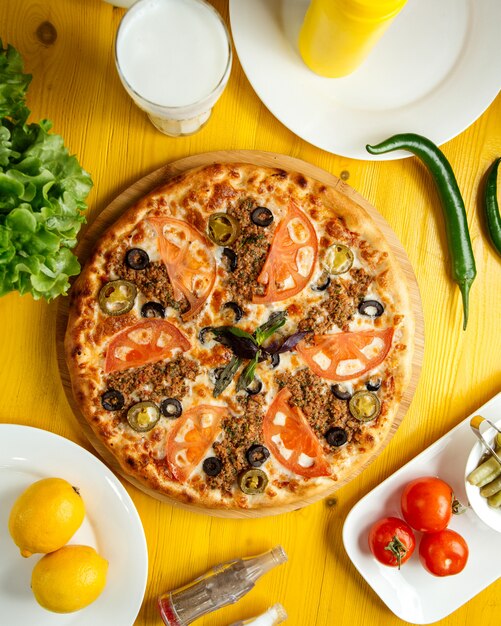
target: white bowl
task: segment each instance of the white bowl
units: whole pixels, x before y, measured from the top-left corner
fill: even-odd
[[[492,529],[501,532],[501,508],[494,508],[489,506],[486,498],[481,496],[479,487],[470,484],[466,479],[467,476],[478,466],[480,459],[486,452],[480,441],[477,441],[470,452],[467,462],[465,471],[465,482],[467,497],[472,508],[479,518]],[[483,434],[484,438],[490,443],[493,442],[496,432],[492,427]],[[499,422],[498,427],[501,425]]]

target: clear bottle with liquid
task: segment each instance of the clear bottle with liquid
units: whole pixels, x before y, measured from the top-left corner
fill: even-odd
[[[199,618],[220,608],[236,602],[253,588],[258,579],[276,566],[287,561],[287,555],[281,546],[277,546],[268,552],[254,557],[238,559],[220,564],[211,569],[203,575],[192,582],[180,588],[162,595],[158,598],[158,605],[161,616],[166,626],[187,626]]]
[[[229,626],[245,626],[249,625],[258,626],[274,626],[284,622],[287,618],[287,614],[284,608],[281,604],[277,603],[268,609],[265,613],[250,619],[243,621],[239,621],[232,624]]]

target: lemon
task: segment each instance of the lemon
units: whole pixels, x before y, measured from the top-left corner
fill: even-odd
[[[68,613],[81,609],[95,601],[105,587],[108,562],[95,551],[92,547],[80,545],[67,545],[41,558],[35,566],[32,573],[31,586],[36,600],[45,609],[58,613]]]
[[[72,487],[66,480],[59,478],[47,478],[35,482],[20,495],[12,508],[9,519],[9,531],[15,543],[20,549],[22,556],[27,557],[34,553],[46,553],[54,551],[62,547],[69,541],[81,524],[85,515],[85,509],[83,501],[76,488]]]

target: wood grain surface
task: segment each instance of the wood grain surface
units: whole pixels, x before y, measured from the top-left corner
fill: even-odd
[[[415,327],[411,378],[403,396],[390,431],[383,445],[360,468],[338,483],[329,491],[279,507],[273,507],[260,510],[237,510],[227,511],[200,507],[193,504],[186,504],[150,489],[125,472],[110,452],[97,437],[81,412],[73,396],[64,350],[64,338],[68,314],[68,299],[62,299],[58,308],[56,328],[57,358],[62,381],[70,406],[90,442],[110,467],[148,495],[176,506],[200,513],[226,518],[258,518],[296,510],[326,497],[359,475],[382,451],[396,431],[411,403],[418,381],[423,359],[424,343],[424,322],[419,289],[413,270],[405,251],[386,221],[374,207],[351,187],[335,176],[314,165],[289,156],[260,151],[235,150],[231,151],[217,151],[195,155],[167,164],[137,181],[125,190],[107,206],[81,236],[76,252],[81,263],[85,263],[99,237],[130,207],[149,192],[179,174],[195,168],[216,163],[249,163],[259,166],[277,167],[301,173],[338,190],[356,203],[361,211],[367,214],[367,220],[372,220],[383,234],[399,264],[406,281],[415,320]]]
[[[287,564],[268,574],[253,591],[237,603],[200,620],[196,626],[224,626],[252,616],[281,601],[289,615],[286,626],[401,626],[403,622],[391,613],[351,564],[342,544],[343,523],[352,506],[377,485],[501,390],[501,262],[488,241],[481,205],[485,171],[501,152],[501,96],[468,128],[441,147],[453,167],[465,201],[478,275],[472,287],[469,326],[463,332],[460,293],[451,278],[441,206],[427,171],[416,158],[384,162],[353,160],[322,151],[295,136],[269,112],[256,96],[235,55],[231,78],[207,125],[193,136],[173,140],[158,133],[125,93],[114,67],[113,48],[115,33],[124,11],[100,0],[0,0],[0,38],[18,47],[33,78],[27,96],[33,122],[47,117],[83,166],[91,173],[95,185],[88,199],[87,221],[91,225],[110,202],[135,181],[170,162],[209,151],[250,149],[289,155],[319,167],[346,181],[385,217],[406,251],[420,287],[426,330],[426,350],[418,386],[408,413],[387,448],[359,477],[337,491],[335,496],[288,514],[260,519],[224,519],[201,515],[157,501],[123,480],[142,520],[148,544],[149,575],[145,598],[134,626],[161,626],[155,600],[164,591],[177,588],[221,561],[262,552],[280,542],[290,558]],[[15,293],[0,297],[0,421],[43,428],[66,437],[93,451],[68,403],[58,370],[55,329],[59,301],[48,303]],[[501,579],[441,622],[438,626],[498,626],[501,609]],[[227,0],[210,1],[229,24]],[[368,143],[382,139],[376,127]],[[53,36],[41,37],[41,26]],[[464,93],[465,102],[476,95]]]

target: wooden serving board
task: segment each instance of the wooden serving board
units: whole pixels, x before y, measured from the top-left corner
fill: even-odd
[[[99,237],[127,209],[146,194],[175,176],[191,169],[220,162],[249,163],[260,166],[277,167],[301,173],[336,189],[348,197],[367,213],[383,234],[399,263],[407,281],[416,325],[415,341],[411,380],[405,392],[392,427],[383,447],[389,442],[409,407],[416,389],[423,360],[424,344],[424,321],[418,285],[411,265],[405,251],[397,237],[381,214],[366,200],[347,184],[325,170],[306,162],[289,156],[268,152],[239,150],[204,153],[184,158],[163,166],[134,183],[111,202],[85,231],[76,249],[76,253],[82,264],[86,261]],[[299,509],[329,495],[325,493],[285,506],[256,510],[223,511],[182,503],[148,488],[126,473],[107,449],[96,436],[83,416],[73,397],[69,375],[64,356],[64,339],[68,314],[68,298],[62,299],[57,314],[56,332],[58,363],[63,387],[72,410],[90,442],[106,463],[116,472],[147,494],[176,506],[209,515],[232,518],[257,518]],[[332,493],[363,470],[383,448],[379,449],[356,473],[348,479],[333,486]]]

